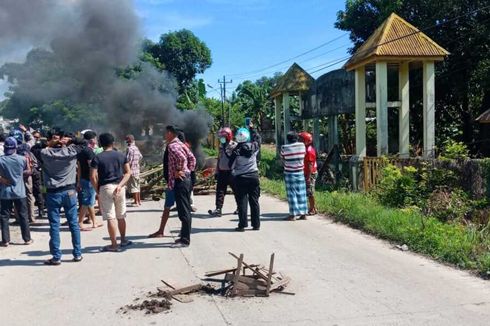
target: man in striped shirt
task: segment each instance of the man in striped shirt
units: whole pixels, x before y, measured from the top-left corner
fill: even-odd
[[[287,144],[281,147],[281,156],[284,168],[285,182],[289,208],[289,215],[286,220],[293,221],[297,215],[302,220],[306,219],[307,207],[306,185],[303,171],[304,167],[304,159],[306,152],[305,146],[302,142],[298,142],[299,138],[297,132],[292,131],[287,134]]]

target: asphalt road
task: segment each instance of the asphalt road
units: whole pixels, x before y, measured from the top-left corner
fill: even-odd
[[[98,248],[107,243],[106,227],[81,234],[85,260],[80,263],[72,263],[69,233],[65,231],[62,236],[63,264],[57,267],[43,266],[42,261],[49,258],[47,224],[33,227],[34,244],[30,246],[12,246],[0,249],[0,325],[6,325],[311,325],[490,325],[490,283],[465,273],[411,253],[398,251],[393,246],[320,216],[304,221],[286,222],[281,219],[287,211],[287,204],[264,195],[261,199],[263,219],[262,230],[236,233],[237,216],[229,214],[219,218],[208,218],[206,211],[213,207],[214,196],[196,196],[198,211],[193,220],[192,245],[188,248],[172,248],[173,238],[147,239],[146,235],[156,230],[163,202],[145,202],[141,208],[129,208],[128,234],[135,244],[121,253],[99,253]],[[161,278],[177,286],[189,285],[198,281],[208,271],[235,266],[236,261],[228,255],[229,251],[244,254],[246,262],[268,264],[270,253],[276,252],[275,268],[293,279],[287,291],[296,292],[295,296],[275,294],[268,298],[227,298],[196,295],[191,303],[174,303],[170,312],[156,315],[146,315],[142,312],[118,313],[118,309],[161,285]],[[170,218],[167,234],[175,236],[179,228],[178,218]],[[224,212],[234,211],[231,198],[227,197]],[[15,234],[14,241],[21,239]]]

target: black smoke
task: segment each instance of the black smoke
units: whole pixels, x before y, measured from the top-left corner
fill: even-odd
[[[0,77],[8,79],[11,84],[10,106],[13,112],[22,115],[32,114],[32,107],[44,109],[47,114],[52,114],[55,121],[59,111],[68,107],[74,113],[73,124],[69,126],[81,130],[94,125],[120,135],[152,125],[176,124],[185,131],[186,137],[198,152],[199,142],[209,133],[210,117],[203,111],[180,111],[176,109],[177,87],[175,79],[166,72],[157,71],[154,67],[138,60],[142,37],[138,18],[131,0],[1,0],[0,5],[0,58],[4,58],[16,45],[31,48],[23,63],[4,63],[0,68]],[[93,125],[77,125],[77,107],[89,110],[86,119]],[[124,74],[124,70],[130,70],[129,77]]]

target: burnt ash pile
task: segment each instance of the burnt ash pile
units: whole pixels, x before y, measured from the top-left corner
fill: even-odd
[[[32,120],[44,117],[63,124],[62,128],[83,129],[90,128],[111,130],[119,136],[156,125],[174,124],[183,129],[189,142],[199,154],[199,140],[207,136],[210,123],[210,116],[204,111],[180,111],[176,108],[177,86],[175,79],[165,71],[158,71],[152,65],[142,62],[138,59],[142,38],[133,0],[35,0],[5,0],[0,2],[0,62],[0,78],[6,78],[11,84],[7,112],[12,112],[18,118]],[[5,63],[6,58],[30,48],[23,63]],[[71,110],[72,115],[60,114],[60,110]]]

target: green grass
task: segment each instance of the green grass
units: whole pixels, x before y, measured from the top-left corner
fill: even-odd
[[[216,157],[218,156],[218,152],[217,149],[208,147],[202,147],[203,151],[207,157]]]
[[[410,250],[427,255],[439,261],[452,264],[463,269],[476,270],[482,277],[490,278],[490,235],[467,226],[456,224],[444,223],[434,218],[427,217],[416,211],[407,209],[398,209],[386,208],[368,195],[360,193],[342,192],[328,192],[322,191],[316,193],[316,201],[319,212],[330,215],[335,221],[341,222],[381,238],[401,244],[407,244]],[[283,180],[274,180],[262,177],[261,188],[266,192],[282,199],[287,199]]]

